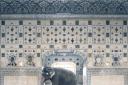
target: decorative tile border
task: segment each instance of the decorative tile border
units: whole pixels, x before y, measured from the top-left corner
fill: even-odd
[[[31,19],[29,20],[34,19],[66,19],[64,18],[73,19],[78,19],[76,18],[81,19],[98,19],[96,18],[101,19],[112,19],[110,18],[115,19],[128,19],[128,15],[86,15],[76,14],[78,15],[72,14],[65,14],[61,13],[63,14],[35,14],[37,15],[33,14],[15,14],[7,15],[9,14],[0,15],[0,19],[3,20],[1,19],[6,20],[13,20],[11,19],[16,20],[20,20],[18,19],[22,20],[26,20]]]
[[[11,0],[1,0],[0,3],[0,10],[1,8],[0,13],[3,14],[52,14],[63,13],[80,14],[93,14],[91,15],[96,14],[101,14],[99,15],[108,14],[113,14],[117,15],[118,13],[118,15],[123,14],[123,15],[128,14],[127,5],[128,5],[127,3],[128,1],[126,0],[17,0],[19,1]]]

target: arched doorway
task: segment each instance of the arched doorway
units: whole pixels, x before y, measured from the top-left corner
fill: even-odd
[[[66,69],[71,71],[75,73],[77,78],[77,85],[83,85],[83,66],[86,61],[86,55],[85,57],[82,53],[74,51],[68,51],[62,50],[60,51],[59,49],[58,51],[54,51],[46,53],[43,57],[42,60],[43,58],[43,66],[56,67],[58,67]]]

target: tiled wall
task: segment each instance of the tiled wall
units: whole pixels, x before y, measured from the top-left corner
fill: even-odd
[[[34,66],[41,67],[42,65],[42,60],[43,54],[44,54],[48,51],[53,51],[57,49],[66,49],[66,50],[70,49],[78,51],[80,51],[86,55],[88,63],[88,66],[127,66],[128,62],[127,60],[128,54],[127,55],[128,50],[126,49],[128,49],[127,44],[128,46],[128,29],[127,20],[121,19],[108,19],[110,20],[102,19],[50,19],[42,19],[40,20],[0,20],[1,23],[0,28],[0,43],[1,47],[0,51],[1,67],[12,66]]]

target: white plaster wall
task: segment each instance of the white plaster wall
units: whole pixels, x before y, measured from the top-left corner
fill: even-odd
[[[39,85],[38,82],[39,81],[37,76],[5,76],[4,79],[4,85]]]
[[[109,76],[103,75],[105,76],[92,76],[91,79],[91,85],[124,85],[124,76],[122,75],[107,75]]]

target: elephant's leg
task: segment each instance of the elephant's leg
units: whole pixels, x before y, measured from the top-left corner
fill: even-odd
[[[72,81],[71,81],[70,85],[76,85],[77,82],[74,80]]]
[[[51,81],[52,81],[52,85],[59,85],[59,82],[58,77],[53,77]]]
[[[54,81],[53,80],[52,85],[59,85],[58,81]]]

